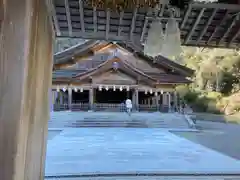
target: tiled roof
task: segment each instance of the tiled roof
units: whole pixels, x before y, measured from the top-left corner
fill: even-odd
[[[53,78],[71,78],[75,76],[80,73],[87,71],[82,69],[82,70],[77,69],[79,70],[70,69],[66,70],[67,69],[63,70],[55,70],[53,73]]]
[[[191,75],[193,72],[193,70],[176,63],[162,56],[158,56],[156,59],[146,56],[140,51],[136,53],[138,57],[151,63],[155,63],[154,66],[157,64],[170,70],[175,70],[176,72],[180,72],[181,75],[175,75],[172,73],[158,73],[144,72],[140,69],[133,67],[129,68],[147,77],[148,76],[153,79],[157,82],[161,84],[162,83],[189,83],[192,81],[187,80],[185,76]],[[53,74],[53,78],[73,78],[79,75],[86,74],[86,75],[90,72],[97,71],[98,68],[105,64],[109,60],[113,58],[112,55],[108,55],[103,58],[95,57],[94,59],[82,60],[78,62],[74,65],[68,69],[62,70],[55,70]],[[74,56],[83,54],[94,45],[104,43],[99,41],[98,42],[94,41],[88,41],[88,43],[78,45],[64,52],[56,54],[55,57],[59,63],[59,60],[66,62]],[[116,44],[125,49],[126,49],[132,53],[137,50],[132,46],[124,44]],[[131,66],[131,65],[127,63],[127,66]]]
[[[184,76],[175,75],[163,73],[149,73],[145,72],[145,74],[146,74],[157,80],[160,84],[169,83],[191,83],[191,81],[186,79]]]
[[[131,53],[135,52],[138,56],[147,61],[151,63],[155,63],[161,66],[165,67],[169,69],[174,69],[188,76],[191,76],[194,72],[193,70],[179,64],[169,59],[162,56],[158,56],[157,58],[152,58],[143,54],[142,50],[137,49],[136,47],[130,44],[120,43],[118,43],[119,46],[131,52]],[[90,48],[97,44],[106,43],[105,41],[93,41],[91,40],[83,44],[77,45],[71,48],[57,54],[55,54],[54,59],[55,65],[58,64],[62,64],[70,62],[73,62],[72,57],[85,54],[90,50]],[[93,62],[94,65],[95,61],[95,59]]]
[[[191,76],[194,72],[193,70],[185,66],[179,64],[165,57],[160,55],[155,58],[154,58],[144,55],[143,50],[141,49],[142,47],[137,48],[137,47],[131,44],[120,43],[117,45],[119,45],[124,48],[132,52],[134,52],[140,57],[143,59],[147,60],[152,63],[156,63],[162,66],[164,66],[171,69],[176,69],[187,75]]]

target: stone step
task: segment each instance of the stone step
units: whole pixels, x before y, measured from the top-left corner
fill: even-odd
[[[172,127],[181,128],[186,128],[186,124],[182,123],[178,123],[174,124],[169,122],[163,121],[146,122],[142,121],[113,121],[93,120],[89,120],[87,121],[78,121],[74,122],[58,123],[50,122],[49,125],[51,128],[55,123],[55,127],[59,126],[70,127],[143,127],[148,128],[146,127],[157,128],[174,128]]]
[[[153,128],[157,127],[162,128],[188,128],[188,124],[181,114],[174,114],[148,113],[134,113],[130,116],[125,113],[98,113],[93,112],[89,113],[83,112],[64,112],[57,113],[59,112],[52,114],[51,119],[49,122],[49,128],[53,128],[76,127],[149,127]]]

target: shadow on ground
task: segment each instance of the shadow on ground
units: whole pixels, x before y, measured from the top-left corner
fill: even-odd
[[[197,124],[197,128],[201,130],[198,132],[172,132],[172,133],[181,137],[183,137],[193,142],[197,143],[214,150],[234,158],[240,160],[240,145],[239,141],[240,137],[240,126],[235,124],[229,124],[213,122],[208,122],[198,121]]]

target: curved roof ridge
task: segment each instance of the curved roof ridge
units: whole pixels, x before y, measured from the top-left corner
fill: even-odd
[[[124,59],[122,59],[122,58],[117,56],[120,60],[121,58],[121,61],[131,69],[144,76],[150,79],[155,80],[155,79],[148,75],[138,69],[134,67]]]
[[[71,47],[66,49],[66,50],[59,52],[55,54],[54,55],[54,59],[55,63],[61,63],[63,62],[58,62],[72,57],[73,56],[79,53],[87,50],[93,46],[100,42],[101,41],[92,40],[88,40],[87,42],[80,44],[80,43]]]
[[[107,60],[105,61],[104,61],[100,64],[97,66],[86,71],[82,73],[80,73],[73,77],[74,78],[76,78],[85,74],[87,74],[95,71],[96,70],[109,63],[109,61]]]
[[[169,68],[177,68],[177,69],[185,74],[193,74],[194,72],[195,71],[191,69],[178,63],[171,60],[166,57],[165,57],[161,55],[156,56],[158,57],[153,58],[144,54],[143,51],[142,47],[137,47],[139,46],[134,45],[131,43],[128,44],[124,43],[120,43],[119,46],[121,46],[126,49],[129,48],[136,52],[138,54],[143,58],[151,60],[153,62],[155,62]]]
[[[110,56],[113,58],[109,59],[98,66],[85,72],[81,73],[80,73],[73,77],[76,78],[82,76],[88,76],[86,75],[90,76],[93,73],[97,71],[98,69],[103,68],[105,65],[108,66],[110,62],[111,63],[114,58],[118,58],[120,60],[119,63],[124,65],[123,66],[122,68],[124,68],[124,67],[129,69],[136,73],[141,75],[142,76],[143,76],[148,79],[154,82],[158,81],[157,80],[135,68],[130,65],[124,60],[116,56]],[[121,69],[121,66],[118,68]]]
[[[57,55],[56,56],[60,54],[70,50],[80,45],[82,45],[88,42],[90,40],[88,40],[83,43],[78,43],[72,46],[60,51],[57,52],[53,55]]]

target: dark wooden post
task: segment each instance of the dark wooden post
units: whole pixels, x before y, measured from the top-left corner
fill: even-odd
[[[72,104],[72,88],[68,88],[68,106],[69,110],[71,110]]]
[[[140,110],[139,109],[139,93],[137,87],[135,90],[135,103],[136,111]]]
[[[44,180],[44,170],[46,145],[48,128],[47,128],[49,117],[49,89],[51,88],[53,55],[52,54],[52,42],[53,38],[52,29],[45,4],[45,0],[6,0],[4,3],[4,10],[0,27],[0,119],[0,176],[2,180]]]
[[[93,110],[94,96],[94,89],[91,87],[89,90],[89,102],[90,110]]]

